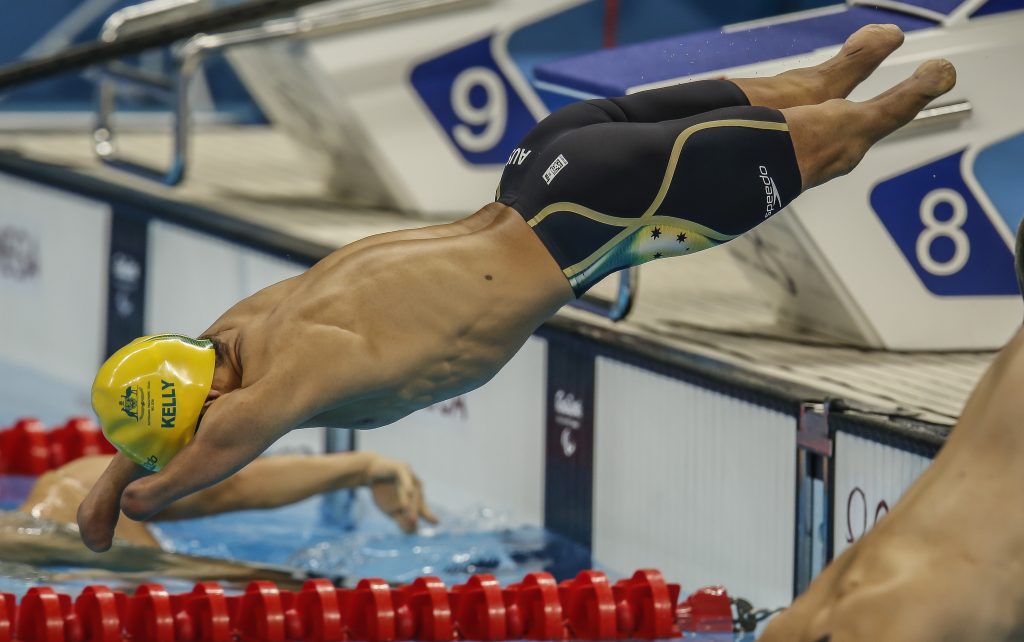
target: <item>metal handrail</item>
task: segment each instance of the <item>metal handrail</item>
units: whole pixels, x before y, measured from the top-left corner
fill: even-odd
[[[191,128],[191,113],[188,89],[207,56],[219,53],[233,46],[258,44],[285,38],[310,37],[360,29],[473,4],[479,4],[487,0],[380,0],[372,4],[357,4],[315,17],[296,17],[268,21],[258,26],[224,33],[195,35],[176,50],[177,72],[173,76],[154,78],[148,83],[126,72],[123,66],[107,65],[100,73],[97,95],[97,119],[93,134],[94,151],[101,160],[110,165],[168,185],[177,185],[185,178],[189,161],[189,140]],[[155,97],[173,103],[173,148],[170,166],[163,170],[117,157],[116,136],[113,124],[118,86],[126,83],[142,88]],[[104,34],[117,39],[120,30],[132,27],[133,16],[119,16],[116,28],[104,29]],[[152,0],[151,4],[166,2],[167,10],[178,10],[190,1],[171,2]],[[154,12],[138,12],[138,19],[153,20]]]
[[[252,0],[244,3],[204,12],[199,16],[169,21],[118,36],[112,41],[97,40],[74,45],[57,52],[37,58],[19,61],[0,67],[0,89],[80,69],[151,49],[167,46],[199,33],[216,31],[290,12],[307,5],[318,3],[325,0]]]

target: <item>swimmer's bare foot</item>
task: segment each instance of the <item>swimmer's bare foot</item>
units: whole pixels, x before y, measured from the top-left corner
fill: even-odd
[[[879,66],[881,62],[903,43],[904,33],[894,24],[871,24],[863,27],[850,36],[836,55],[819,65],[787,71],[770,78],[733,79],[734,83],[744,91],[752,105],[780,109],[802,105],[815,105],[831,99],[844,98]]]
[[[911,121],[928,103],[952,89],[956,81],[956,69],[950,62],[944,59],[933,59],[921,64],[912,76],[872,99],[858,105],[873,112],[873,117],[869,123],[870,135],[877,135],[877,140]]]
[[[1024,413],[1024,398],[1018,393],[1024,382],[1024,332],[1019,332],[982,379],[964,410],[959,425],[935,461],[894,508],[877,526],[826,569],[800,598],[768,626],[761,642],[857,642],[898,640],[904,642],[974,641],[1001,642],[1024,639],[1024,567],[1020,562],[1024,544],[1024,507],[1019,500],[1019,489],[1024,481],[1024,433],[1018,427]]]
[[[834,98],[845,98],[879,66],[883,60],[901,46],[905,36],[898,26],[891,24],[872,24],[863,27],[850,36],[836,55],[827,61],[811,68],[796,70],[792,72],[811,77],[806,81],[818,89],[821,98],[818,102]]]
[[[852,171],[871,147],[880,140],[911,121],[934,98],[950,90],[956,82],[956,73],[952,64],[945,60],[931,60],[922,64],[912,76],[871,100],[863,102],[835,99],[814,105],[803,105],[782,110],[791,135],[805,190]]]

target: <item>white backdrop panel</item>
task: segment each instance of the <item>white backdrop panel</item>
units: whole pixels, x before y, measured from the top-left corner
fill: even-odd
[[[110,213],[108,204],[88,200],[32,182],[0,175],[0,338],[0,360],[11,365],[30,368],[48,379],[82,388],[86,396],[83,410],[88,410],[88,390],[104,352]]]
[[[445,508],[457,511],[478,506],[493,508],[517,522],[540,524],[543,518],[544,468],[544,429],[546,366],[546,341],[532,337],[506,367],[486,385],[459,398],[425,409],[387,427],[357,433],[358,448],[377,451],[410,462],[424,482],[428,500]]]
[[[792,599],[795,483],[795,417],[610,359],[599,358],[596,371],[594,524],[593,548],[596,561],[622,572],[654,566],[688,590],[711,584],[724,584],[730,591],[763,606],[785,606]]]
[[[238,301],[262,288],[302,272],[305,266],[272,256],[192,230],[160,221],[152,221],[148,231],[149,246],[145,324],[146,333],[170,331],[193,335],[202,333],[224,312]]]
[[[844,432],[837,432],[835,438],[835,484],[833,522],[834,556],[838,557],[846,548],[859,539],[873,526],[877,519],[882,518],[931,462],[930,458],[886,445]]]

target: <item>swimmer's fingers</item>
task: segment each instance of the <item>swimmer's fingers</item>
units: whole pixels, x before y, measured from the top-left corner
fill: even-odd
[[[426,501],[421,480],[415,475],[413,475],[413,480],[416,486],[418,502],[418,517],[424,519],[427,523],[434,524],[438,524],[439,520],[435,514],[428,508]]]
[[[121,509],[128,518],[135,520],[145,520],[154,516],[179,499],[210,486],[229,476],[253,458],[245,449],[216,449],[196,440],[176,455],[174,459],[158,473],[132,483],[126,488],[121,500]]]
[[[398,482],[398,497],[401,508],[401,512],[397,520],[404,533],[411,534],[417,532],[418,520],[419,494],[415,482],[415,478],[407,465],[399,469]]]
[[[120,501],[125,488],[133,481],[147,474],[145,469],[137,465],[122,454],[118,453],[112,459],[105,471],[97,480],[77,510],[77,519],[80,536],[86,547],[95,552],[104,552],[110,548],[120,513]]]

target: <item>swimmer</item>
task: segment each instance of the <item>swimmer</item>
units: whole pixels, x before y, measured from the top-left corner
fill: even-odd
[[[171,335],[142,339],[120,350],[103,366],[94,386],[94,403],[107,436],[121,451],[81,506],[78,517],[84,543],[97,552],[107,547],[121,508],[130,519],[148,519],[176,500],[228,478],[289,430],[309,426],[372,428],[387,425],[421,408],[474,389],[492,378],[540,324],[607,274],[657,258],[684,255],[724,243],[774,215],[801,192],[851,171],[874,143],[912,120],[921,109],[954,86],[956,70],[944,59],[926,62],[910,77],[872,100],[857,103],[844,98],[904,41],[902,32],[894,25],[871,25],[854,32],[834,58],[816,66],[788,71],[774,77],[700,81],[615,98],[578,102],[555,112],[531,130],[510,157],[493,201],[468,218],[451,223],[372,236],[333,252],[303,274],[271,286],[234,305],[197,340]],[[178,396],[161,402],[163,385],[172,386]],[[124,417],[135,408],[145,408],[146,415]]]
[[[209,578],[243,581],[247,579],[288,579],[291,574],[278,568],[164,552],[146,524],[122,519],[113,533],[113,549],[106,555],[97,555],[84,549],[73,526],[78,506],[111,462],[112,456],[92,456],[75,460],[38,478],[23,504],[14,512],[0,512],[0,561],[35,565],[88,567],[116,572],[122,580],[130,573],[144,578],[155,573],[164,577]],[[421,482],[407,464],[366,451],[317,455],[270,455],[258,458],[226,480],[173,503],[152,518],[152,522],[180,520],[241,510],[277,508],[323,493],[365,486],[370,488],[377,507],[407,532],[414,531],[419,517],[435,524],[437,520],[424,503]]]
[[[1024,639],[1024,569],[1019,565],[1024,544],[1024,515],[1019,496],[1024,477],[1024,431],[1020,430],[1024,409],[1024,329],[1018,330],[983,375],[966,403],[960,420],[936,458],[891,510],[870,531],[833,561],[788,609],[774,618],[761,638],[762,642],[871,642],[890,639],[905,642],[973,641],[1000,642]],[[1024,287],[1024,226],[1018,230],[1016,256],[1018,280]]]

